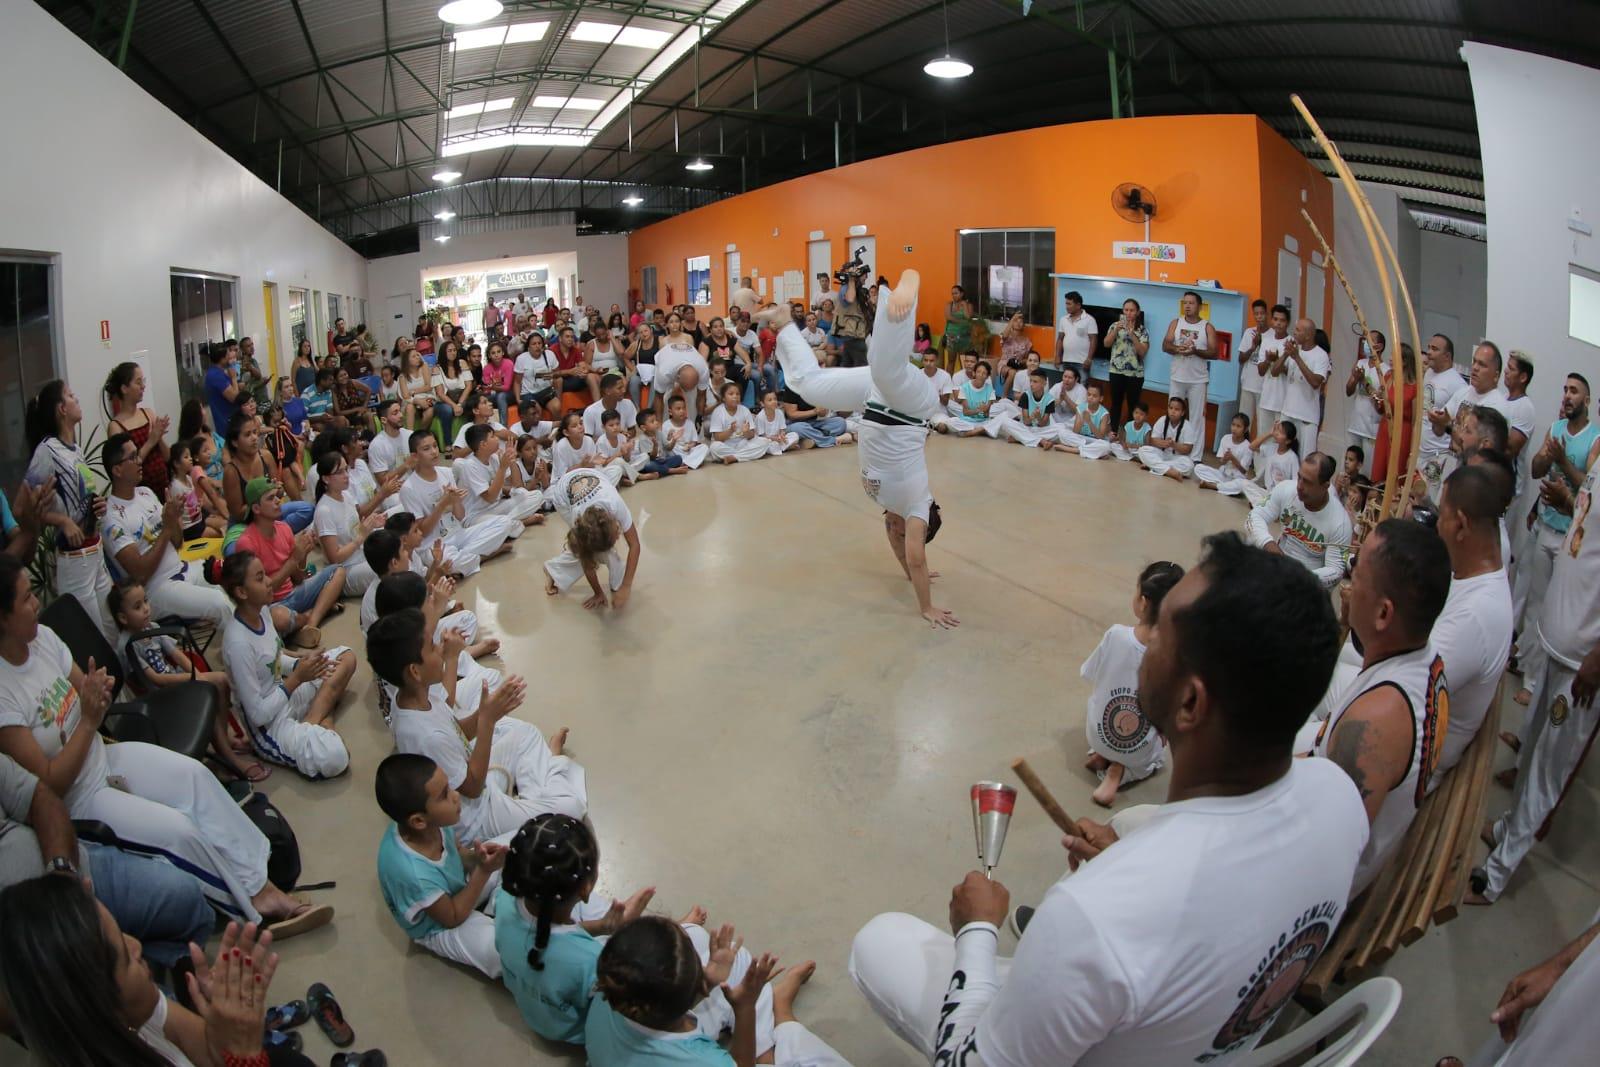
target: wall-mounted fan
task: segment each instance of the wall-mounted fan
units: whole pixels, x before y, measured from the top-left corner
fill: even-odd
[[[1150,221],[1157,212],[1157,204],[1153,192],[1147,188],[1135,183],[1121,183],[1112,192],[1112,205],[1117,214],[1128,221],[1143,224],[1143,236],[1146,243],[1150,241]],[[1150,268],[1148,257],[1145,261],[1145,274],[1148,281]]]

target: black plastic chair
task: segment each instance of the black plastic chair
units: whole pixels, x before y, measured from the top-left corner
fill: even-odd
[[[115,741],[137,741],[155,744],[198,760],[208,750],[214,721],[220,712],[220,700],[215,687],[205,682],[191,681],[153,691],[144,696],[111,704],[100,731]],[[87,671],[89,660],[106,669],[114,682],[113,699],[121,691],[126,679],[124,665],[94,621],[73,596],[58,596],[41,612],[40,623],[50,627],[66,645],[79,668]]]

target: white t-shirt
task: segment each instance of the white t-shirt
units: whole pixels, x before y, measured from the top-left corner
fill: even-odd
[[[773,417],[769,419],[764,410],[756,413],[754,417],[754,423],[759,437],[774,437],[785,433],[787,429],[786,418],[780,406],[774,413]]]
[[[1173,354],[1171,358],[1170,381],[1179,384],[1196,384],[1209,382],[1209,361],[1202,356]],[[1207,320],[1190,323],[1181,317],[1173,320],[1173,339],[1175,347],[1184,336],[1189,336],[1197,350],[1205,346],[1207,330]]]
[[[1271,490],[1284,481],[1296,479],[1301,458],[1294,451],[1283,450],[1273,453],[1266,463],[1262,478],[1264,487]]]
[[[374,436],[367,449],[367,460],[372,471],[378,474],[384,473],[403,463],[409,452],[409,443],[412,433],[410,429],[401,428],[393,438],[385,432],[381,432]]]
[[[1350,398],[1351,403],[1347,426],[1349,434],[1369,439],[1375,439],[1381,422],[1370,392],[1381,392],[1383,387],[1383,376],[1379,367],[1368,357],[1362,356],[1357,360],[1356,367],[1361,379],[1354,396]]]
[[[613,445],[607,437],[603,434],[593,439],[596,452],[602,458],[607,460],[623,455],[627,449],[627,458],[632,458],[636,455],[632,447],[634,440],[619,432],[617,444]]]
[[[531,436],[538,440],[542,445],[548,442],[555,430],[555,423],[551,420],[538,420],[531,424],[520,421],[511,424],[509,430],[515,438]]]
[[[580,447],[574,447],[564,435],[557,439],[551,449],[551,478],[557,480],[570,471],[582,460],[597,455],[592,438],[586,435]]]
[[[102,537],[108,572],[114,580],[122,580],[126,575],[114,557],[129,546],[135,546],[142,554],[160,539],[163,532],[162,503],[148,487],[140,486],[135,488],[133,497],[129,500],[108,494],[106,511],[102,523]],[[184,564],[168,540],[163,546],[160,560],[146,584],[150,585],[176,578],[184,571]]]
[[[411,514],[420,522],[433,511],[443,493],[456,484],[450,467],[436,466],[434,470],[435,479],[431,481],[424,479],[419,472],[413,472],[406,477],[398,493],[403,510]],[[451,508],[446,508],[430,534],[424,537],[413,554],[414,556],[428,548],[443,534],[458,527],[458,523]]]
[[[725,405],[720,405],[710,412],[707,432],[714,435],[732,429],[736,431],[729,439],[731,441],[737,439],[747,427],[753,426],[754,422],[749,410],[737,404],[733,413],[729,413]]]
[[[1300,422],[1319,423],[1321,418],[1320,403],[1320,387],[1312,387],[1298,363],[1292,358],[1287,361],[1284,376],[1287,382],[1281,412],[1283,416]],[[1314,346],[1309,349],[1301,349],[1300,356],[1310,371],[1325,378],[1331,369],[1331,360],[1327,352],[1319,346]]]
[[[1098,334],[1098,327],[1093,317],[1085,310],[1074,320],[1069,314],[1063,313],[1058,320],[1056,330],[1062,349],[1062,362],[1082,364],[1089,357],[1093,340]]]
[[[466,488],[469,494],[464,504],[467,521],[470,522],[480,514],[493,506],[498,501],[485,501],[482,495],[490,489],[500,467],[500,456],[493,452],[486,464],[474,455],[469,455],[457,461],[454,468],[454,474],[459,484]]]
[[[1165,804],[1143,825],[1048,890],[1020,942],[1005,984],[994,991],[972,1034],[942,1047],[960,1063],[973,1043],[985,1067],[1039,1067],[1050,1063],[1094,1067],[1194,1063],[1243,1051],[1257,1044],[1331,938],[1345,907],[1356,863],[1368,836],[1367,819],[1357,790],[1341,769],[1326,761],[1296,760],[1281,779],[1246,796],[1200,798]],[[958,938],[956,966],[968,975],[967,988],[953,990],[946,1006],[987,993],[994,938],[982,926]]]
[[[81,707],[79,696],[71,683],[72,660],[69,649],[49,627],[41,624],[33,641],[28,646],[28,660],[19,667],[6,662],[0,672],[0,729],[16,726],[27,727],[46,758],[53,760],[80,725]],[[81,812],[80,803],[104,785],[109,772],[102,739],[96,735],[91,739],[85,762],[63,800],[70,812]]]
[[[1262,411],[1281,412],[1287,385],[1286,376],[1275,376],[1269,372],[1263,376],[1260,371],[1269,358],[1276,359],[1281,353],[1288,335],[1276,335],[1270,329],[1262,335],[1261,345],[1251,365],[1251,370],[1261,382],[1259,406]]]
[[[1319,576],[1325,585],[1335,584],[1347,569],[1352,530],[1349,514],[1331,495],[1320,510],[1312,511],[1303,504],[1298,495],[1297,479],[1281,481],[1270,492],[1265,502],[1252,508],[1247,519],[1247,533],[1252,544],[1261,547],[1275,541],[1284,554],[1299,561]],[[1281,523],[1282,533],[1273,539],[1268,525],[1271,521]]]
[[[291,698],[283,687],[284,679],[294,670],[295,662],[284,654],[282,642],[270,619],[270,613],[264,612],[263,624],[258,631],[235,616],[230,618],[224,630],[223,651],[231,683],[234,687],[239,705],[244,711],[253,741],[270,752],[277,746],[265,734],[291,713]]]
[[[525,394],[532,394],[542,389],[551,387],[551,379],[536,376],[541,372],[548,374],[557,370],[559,366],[554,356],[546,348],[537,359],[531,353],[525,352],[516,357],[513,370],[520,376],[520,393]]]
[[[603,401],[595,401],[585,408],[582,418],[585,434],[598,439],[603,433],[602,417],[605,411]],[[617,402],[616,410],[620,413],[622,429],[627,432],[636,426],[638,410],[633,400],[624,397]]]
[[[1514,399],[1505,397],[1503,412],[1511,429],[1524,435],[1524,446],[1515,459],[1516,491],[1519,495],[1522,487],[1528,484],[1531,473],[1531,459],[1538,446],[1533,444],[1537,428],[1537,411],[1530,397],[1525,394]]]
[[[1064,382],[1058,382],[1050,387],[1048,395],[1054,399],[1055,405],[1050,417],[1054,423],[1071,426],[1075,423],[1078,411],[1087,403],[1086,388],[1080,383],[1068,390],[1063,389]]]
[[[1176,428],[1176,440],[1178,444],[1188,444],[1192,446],[1186,454],[1190,459],[1199,459],[1198,447],[1203,421],[1192,418],[1186,418]],[[1167,416],[1163,415],[1155,424],[1150,434],[1151,438],[1166,438],[1173,435],[1173,431],[1169,428]],[[1163,458],[1170,460],[1178,454],[1172,449],[1163,449]]]
[[[701,443],[698,429],[692,419],[687,419],[681,426],[669,420],[663,423],[658,432],[658,440],[663,450],[686,455]],[[669,434],[680,434],[675,444],[669,445]]]
[[[1138,672],[1147,647],[1138,640],[1134,627],[1115,624],[1107,630],[1101,641],[1080,669],[1080,675],[1094,686],[1087,705],[1086,728],[1090,745],[1094,751],[1129,768],[1135,779],[1146,777],[1160,763],[1164,746],[1157,731],[1142,711],[1138,691]]]
[[[318,537],[333,536],[340,546],[354,540],[359,534],[361,520],[357,506],[350,500],[337,500],[329,493],[325,493],[315,506],[314,523]],[[359,554],[350,558],[352,562],[361,558]]]
[[[466,434],[474,423],[469,420],[460,426],[452,443],[452,449],[467,449]],[[505,433],[505,427],[496,420],[492,418],[483,424],[490,427],[497,434]]]
[[[580,514],[595,506],[606,510],[616,519],[620,531],[625,533],[634,526],[630,510],[610,482],[597,471],[590,469],[579,469],[570,472],[551,485],[550,498],[561,517],[571,526]]]
[[[437,690],[430,690],[430,707],[425,710],[404,708],[396,701],[391,702],[390,725],[398,752],[427,756],[444,772],[451,789],[458,789],[466,777],[473,743],[467,741],[457,724],[454,711]],[[464,839],[478,840],[484,795],[473,798],[461,796],[461,823],[458,832]]]
[[[1248,435],[1244,440],[1235,442],[1230,434],[1222,440],[1217,451],[1218,467],[1233,477],[1249,477],[1252,468],[1253,453]],[[1220,462],[1228,455],[1232,455],[1239,463],[1238,468]]]
[[[1242,392],[1260,394],[1263,380],[1254,368],[1260,357],[1260,351],[1251,352],[1251,350],[1260,331],[1254,326],[1249,326],[1243,332],[1238,350],[1239,354],[1251,353],[1249,361],[1241,364],[1240,381]]]
[[[1487,406],[1506,416],[1508,409],[1508,398],[1503,388],[1497,385],[1487,393],[1480,393],[1468,382],[1464,388],[1457,390],[1444,407],[1453,420],[1464,405]]]
[[[1457,393],[1468,388],[1467,382],[1453,365],[1441,373],[1430,368],[1425,372],[1423,382],[1423,402],[1425,414],[1440,409],[1449,410],[1448,406]],[[1425,417],[1421,426],[1422,436],[1419,447],[1420,454],[1441,454],[1450,450],[1450,434],[1448,428],[1442,433],[1434,433],[1431,422]]]
[[[1506,570],[1502,569],[1451,583],[1448,599],[1431,632],[1430,643],[1443,660],[1450,698],[1445,737],[1436,768],[1427,788],[1431,791],[1447,769],[1454,766],[1484,720],[1508,659],[1513,627],[1512,597]]]

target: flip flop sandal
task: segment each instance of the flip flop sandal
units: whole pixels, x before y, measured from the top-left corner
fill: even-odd
[[[307,990],[306,1001],[318,1026],[336,1047],[345,1048],[354,1042],[354,1031],[345,1020],[342,1009],[329,988],[324,983],[315,983]],[[340,1057],[366,1057],[367,1053],[343,1054],[334,1057],[334,1063],[345,1062],[353,1064],[365,1063],[365,1059],[351,1058],[341,1061]]]
[[[262,1043],[263,1050],[269,1053],[286,1051],[300,1054],[304,1046],[304,1039],[299,1033],[290,1031],[281,1031],[268,1029],[264,1032]]]
[[[278,1031],[291,1029],[302,1025],[311,1019],[311,1013],[308,1004],[303,1000],[294,1000],[283,1004],[271,1007],[266,1012],[264,1022],[268,1031]]]
[[[329,924],[334,916],[333,906],[324,904],[309,907],[287,918],[272,923],[266,928],[272,933],[275,943],[308,932]]]
[[[350,1053],[335,1053],[330,1062],[330,1067],[387,1067],[387,1060],[385,1054],[380,1050],[375,1049],[364,1052]]]

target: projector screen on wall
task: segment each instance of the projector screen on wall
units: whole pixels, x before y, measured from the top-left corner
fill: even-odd
[[[1570,299],[1569,308],[1569,336],[1600,348],[1600,274],[1572,265],[1569,272]]]

